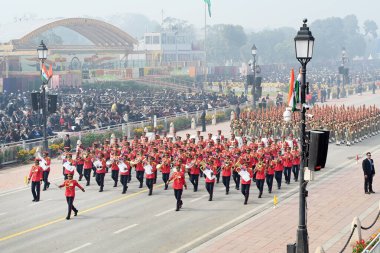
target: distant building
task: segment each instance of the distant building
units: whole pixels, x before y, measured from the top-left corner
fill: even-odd
[[[128,56],[128,60],[127,67],[167,67],[180,68],[195,67],[197,68],[202,67],[205,60],[205,52],[194,46],[188,35],[174,32],[158,32],[156,33],[145,33],[143,39],[139,41],[139,44],[135,46],[134,50]]]

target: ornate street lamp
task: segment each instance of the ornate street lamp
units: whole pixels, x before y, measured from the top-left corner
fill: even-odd
[[[306,223],[306,198],[308,193],[306,187],[308,182],[304,180],[304,173],[306,157],[306,126],[305,122],[306,118],[306,111],[307,109],[305,101],[306,95],[306,66],[308,62],[312,59],[313,53],[314,42],[314,38],[312,34],[307,25],[307,19],[303,19],[303,25],[298,32],[296,37],[294,38],[295,44],[295,48],[296,56],[297,60],[301,63],[302,67],[301,98],[301,126],[300,124],[301,131],[301,153],[300,176],[299,208],[299,222],[297,231],[297,235],[296,248],[293,247],[292,251],[295,252],[294,250],[295,248],[297,253],[309,253],[308,236],[307,228]]]
[[[47,131],[47,125],[46,98],[46,94],[45,85],[48,83],[43,82],[42,85],[42,94],[41,98],[42,102],[43,125],[43,145],[44,151],[48,151]],[[47,58],[48,53],[48,49],[42,40],[41,42],[37,49],[38,55],[38,57],[41,63],[40,70],[41,68],[41,76],[42,74],[42,65],[45,61]]]
[[[255,89],[256,89],[255,85],[256,71],[256,61],[257,49],[254,43],[251,49],[251,53],[253,57],[253,62],[251,66],[251,69],[253,73],[252,93],[253,99],[253,107],[255,110],[256,106]]]

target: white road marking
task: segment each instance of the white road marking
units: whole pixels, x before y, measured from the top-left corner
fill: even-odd
[[[65,252],[63,253],[71,253],[79,250],[83,248],[91,245],[91,243],[86,243],[78,247]]]
[[[131,225],[122,229],[115,231],[114,234],[118,234],[134,227],[138,226],[138,224],[134,224],[132,225]]]
[[[206,195],[202,195],[201,197],[194,199],[190,201],[192,203],[197,201],[203,198],[208,196],[207,193]]]
[[[174,210],[175,209],[170,209],[168,210],[167,210],[163,212],[156,214],[155,217],[158,217],[166,214],[170,212],[173,212]]]

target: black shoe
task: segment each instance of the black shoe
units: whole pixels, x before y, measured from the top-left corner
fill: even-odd
[[[183,202],[181,199],[179,208],[182,208]]]
[[[272,191],[270,190],[267,192],[272,193]]]
[[[208,201],[212,201],[212,197],[210,197]]]
[[[376,193],[374,191],[370,191],[370,193]]]
[[[178,206],[175,211],[179,211],[179,210]]]
[[[122,191],[122,194],[126,194],[126,191]]]
[[[46,191],[46,188],[43,188],[43,191]]]
[[[88,182],[87,181],[86,186],[89,186],[91,184]]]
[[[35,198],[34,200],[33,198],[32,202],[36,202]]]
[[[66,220],[70,220],[70,217],[66,217]]]
[[[117,187],[117,183],[116,185],[115,183],[113,187]]]
[[[74,211],[74,216],[77,216],[78,212],[78,210]]]
[[[50,184],[50,182],[47,183],[47,188],[49,188]]]
[[[152,194],[152,192],[149,192],[148,196],[151,196]]]
[[[245,200],[244,205],[247,205],[247,201],[246,202]]]
[[[365,192],[365,194],[370,194],[370,192]]]
[[[103,192],[103,189],[100,189],[99,192]]]

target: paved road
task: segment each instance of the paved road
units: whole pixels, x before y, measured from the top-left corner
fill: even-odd
[[[257,198],[258,191],[252,184],[249,205],[243,206],[243,197],[240,192],[233,190],[230,195],[226,196],[222,184],[216,185],[214,202],[207,201],[207,191],[201,186],[199,192],[193,193],[189,182],[189,190],[183,192],[184,208],[179,212],[174,212],[175,202],[172,190],[164,191],[160,181],[156,187],[152,196],[147,196],[147,191],[137,188],[136,178],[131,184],[126,195],[121,195],[121,187],[111,188],[110,175],[107,175],[105,192],[100,193],[94,183],[86,189],[86,193],[78,192],[75,203],[80,212],[78,216],[68,221],[64,219],[66,212],[66,205],[63,192],[54,185],[47,192],[43,192],[42,201],[38,203],[31,203],[31,193],[24,189],[0,194],[0,252],[127,252],[184,252],[192,249],[214,238],[222,239],[223,244],[223,237],[215,237],[244,221],[268,213],[274,212],[272,206],[273,195],[265,193],[262,199]],[[380,135],[351,147],[338,147],[334,145],[330,145],[327,168],[317,174],[317,182],[328,182],[334,171],[342,171],[349,165],[354,163],[353,158],[358,154],[362,154],[371,146],[377,145],[380,140]],[[281,191],[275,191],[281,202],[291,201],[292,197],[297,196],[298,184],[285,185]],[[281,226],[288,226],[284,238],[294,238],[296,225],[284,223],[272,227],[273,231],[280,230]],[[379,95],[366,97],[353,97],[352,101],[356,103],[360,100],[379,104]],[[213,127],[209,131],[215,132],[219,128],[225,128],[229,123]],[[380,189],[378,181],[375,179],[375,189]],[[325,197],[322,193],[318,196],[322,202]],[[282,210],[276,215],[284,215],[286,211]],[[291,213],[290,217],[295,218],[298,213]],[[356,189],[362,189],[360,181]],[[242,243],[238,241],[230,242],[230,247],[234,243]],[[269,234],[264,237],[275,239]],[[376,199],[376,194],[369,196]]]

